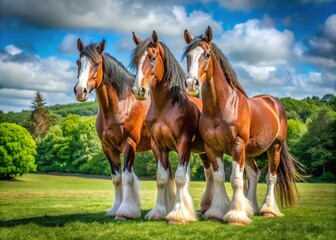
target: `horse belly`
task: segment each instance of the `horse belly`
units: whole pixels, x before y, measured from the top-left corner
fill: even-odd
[[[253,122],[251,124],[250,134],[250,138],[246,146],[246,152],[247,156],[255,156],[259,155],[267,150],[277,137],[280,126],[279,122],[275,116],[271,113],[267,115],[265,115],[261,118],[254,117]]]

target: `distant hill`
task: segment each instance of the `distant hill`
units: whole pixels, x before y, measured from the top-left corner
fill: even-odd
[[[47,107],[49,111],[54,112],[52,113],[58,114],[64,117],[71,113],[72,114],[76,114],[80,116],[93,116],[97,115],[98,111],[98,103],[99,102],[96,101],[92,102],[72,103],[64,105],[59,104]]]

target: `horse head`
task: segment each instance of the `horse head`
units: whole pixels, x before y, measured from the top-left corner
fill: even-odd
[[[105,45],[105,40],[98,44],[92,44],[85,46],[79,38],[77,44],[77,48],[80,53],[78,60],[77,58],[78,73],[77,77],[78,81],[74,87],[74,93],[76,97],[77,101],[86,101],[91,91],[99,86],[102,81],[103,77],[103,57]]]
[[[193,39],[187,29],[184,32],[184,39],[188,45],[183,55],[187,57],[187,66],[188,74],[186,79],[184,85],[189,95],[197,95],[199,91],[201,85],[205,83],[206,80],[210,79],[212,75],[211,68],[209,67],[212,63],[212,47],[211,43],[212,39],[212,30],[209,26],[205,31],[205,35],[198,36]]]
[[[151,37],[143,41],[133,33],[133,40],[137,46],[133,53],[133,65],[135,65],[137,70],[136,73],[136,78],[134,86],[132,90],[137,100],[145,100],[148,98],[150,90],[153,87],[163,78],[165,69],[164,68],[164,50],[158,39],[157,33],[154,30]]]

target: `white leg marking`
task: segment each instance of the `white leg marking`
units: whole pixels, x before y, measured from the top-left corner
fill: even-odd
[[[140,198],[139,194],[140,188],[140,182],[136,175],[134,174],[133,169],[131,173],[127,169],[122,173],[123,191],[123,200],[116,214],[116,219],[120,219],[131,218],[133,219],[142,217],[141,216],[140,205]]]
[[[115,199],[111,209],[110,208],[106,214],[106,216],[116,216],[116,213],[120,206],[122,201],[122,178],[120,173],[119,172],[115,175],[110,175],[112,176],[112,180],[114,187],[115,195],[114,193]]]
[[[274,192],[275,185],[277,181],[277,177],[275,174],[273,177],[269,170],[268,173],[266,177],[267,187],[267,193],[264,202],[261,207],[260,211],[262,215],[273,216],[271,215],[282,217],[280,216],[285,216],[280,211],[275,199]]]
[[[248,217],[253,215],[253,208],[251,204],[248,199],[244,196],[243,189],[244,182],[243,179],[243,169],[241,170],[239,164],[235,161],[233,161],[232,166],[232,173],[230,179],[233,190],[233,196],[229,212],[224,216],[223,220],[231,224],[235,224],[240,225],[249,224],[252,220]]]
[[[257,172],[252,168],[248,165],[247,164],[245,168],[247,175],[248,181],[247,198],[251,203],[253,208],[254,214],[258,214],[259,212],[258,204],[257,199],[257,184],[259,179],[260,173],[260,171]]]
[[[201,202],[200,204],[201,208],[200,212],[203,213],[207,211],[210,208],[214,193],[214,182],[213,169],[211,165],[209,169],[204,169],[205,176],[206,180],[206,186],[205,191],[202,197]]]
[[[190,175],[189,177],[190,171],[190,164],[189,163],[187,167],[179,165],[175,173],[176,189],[176,199],[175,204],[172,211],[167,215],[166,219],[171,223],[185,223],[193,221],[197,221],[197,219],[191,196],[189,192]]]
[[[158,193],[157,197],[156,206],[151,211],[146,214],[145,219],[152,220],[160,220],[165,218],[168,213],[172,208],[173,203],[175,199],[175,186],[174,182],[170,179],[169,174],[169,170],[163,169],[165,168],[161,165],[160,161],[158,161],[156,177],[157,183],[157,187]]]
[[[230,201],[226,191],[225,184],[225,176],[224,167],[222,161],[222,159],[218,158],[217,159],[217,163],[219,167],[218,170],[213,173],[214,183],[214,190],[213,197],[210,208],[206,211],[204,215],[205,219],[219,220],[223,220],[222,219],[224,215],[228,210],[229,209]]]

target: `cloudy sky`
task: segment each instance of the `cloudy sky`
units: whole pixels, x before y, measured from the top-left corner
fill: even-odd
[[[28,109],[37,90],[41,92],[49,105],[70,103],[75,101],[72,90],[76,82],[77,71],[75,62],[78,56],[76,41],[80,37],[85,44],[93,42],[98,44],[103,38],[107,40],[106,51],[128,66],[131,52],[134,47],[131,32],[135,31],[142,38],[149,37],[153,30],[157,31],[160,40],[166,43],[179,61],[184,48],[183,30],[187,28],[193,36],[203,34],[207,26],[211,26],[214,33],[214,41],[228,57],[249,96],[265,93],[280,97],[290,97],[299,99],[310,96],[322,96],[328,93],[336,94],[336,0],[189,0],[185,1],[171,0],[156,1],[152,0],[96,0],[0,0],[0,110],[4,112]],[[185,70],[185,61],[180,63]]]

